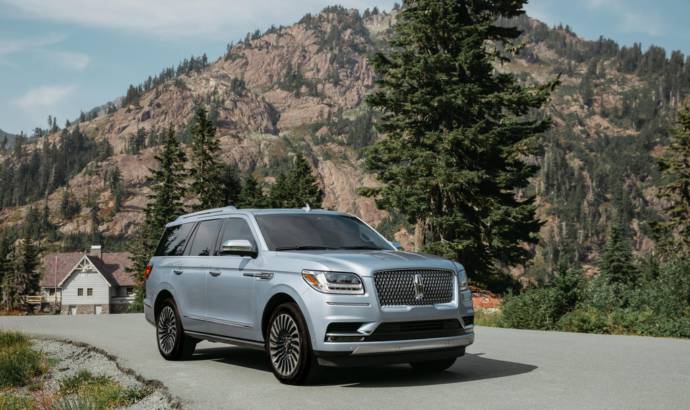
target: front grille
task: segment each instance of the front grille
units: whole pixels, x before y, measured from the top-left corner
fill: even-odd
[[[395,270],[387,270],[375,272],[374,279],[380,305],[385,306],[414,305],[429,305],[452,302],[454,285],[453,284],[454,276],[452,271],[443,269],[399,269]]]
[[[464,334],[462,327],[457,319],[446,319],[444,320],[435,320],[402,322],[385,322],[379,325],[373,333],[365,338],[364,341],[386,341],[403,340],[426,339],[457,336]]]

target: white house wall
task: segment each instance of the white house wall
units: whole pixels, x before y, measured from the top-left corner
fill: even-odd
[[[62,297],[62,305],[70,305],[91,304],[96,305],[101,304],[109,304],[110,300],[109,296],[110,288],[107,282],[100,273],[94,272],[76,272],[63,284]],[[93,288],[93,296],[87,296],[87,288]],[[78,296],[78,288],[83,288],[83,296]]]

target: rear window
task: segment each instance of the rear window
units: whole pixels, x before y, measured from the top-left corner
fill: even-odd
[[[211,220],[200,222],[193,239],[189,253],[190,256],[209,256],[215,253],[215,247],[222,224],[222,220]]]
[[[189,235],[194,225],[193,223],[187,223],[167,228],[166,229],[156,250],[155,256],[179,256],[183,254]]]

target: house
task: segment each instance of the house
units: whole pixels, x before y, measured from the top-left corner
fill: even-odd
[[[100,245],[91,246],[90,252],[51,253],[44,256],[42,267],[42,276],[40,281],[41,293],[46,303],[60,306],[61,314],[98,314],[126,312],[129,305],[134,300],[134,281],[131,273],[125,271],[130,262],[130,254],[126,252],[103,252]]]

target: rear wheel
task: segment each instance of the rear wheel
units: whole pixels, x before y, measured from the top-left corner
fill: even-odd
[[[195,349],[198,340],[185,335],[179,315],[175,304],[172,299],[167,299],[162,304],[156,318],[156,329],[157,343],[160,354],[167,360],[178,360],[191,357]]]
[[[432,361],[414,362],[409,364],[416,370],[424,372],[438,372],[443,371],[451,367],[455,362],[457,358],[449,358],[451,359],[433,360]]]
[[[269,320],[266,335],[266,344],[265,348],[267,359],[276,378],[283,383],[290,384],[302,384],[308,381],[310,375],[316,366],[308,331],[305,321],[296,304],[292,303],[286,303],[277,307]]]

